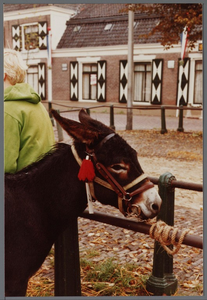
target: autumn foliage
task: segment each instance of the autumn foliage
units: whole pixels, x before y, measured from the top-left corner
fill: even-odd
[[[177,44],[180,40],[180,36],[184,29],[188,31],[188,48],[192,50],[195,46],[195,44],[198,40],[202,40],[202,4],[197,3],[193,4],[181,3],[177,3],[173,4],[126,4],[126,8],[125,11],[132,10],[136,13],[153,17],[160,17],[160,22],[154,27],[152,31],[144,36],[146,38],[158,32],[162,35],[159,41],[164,47],[166,49],[173,47],[173,44]]]

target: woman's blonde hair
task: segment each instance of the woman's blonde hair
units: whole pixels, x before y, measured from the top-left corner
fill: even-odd
[[[24,82],[26,74],[27,66],[24,62],[22,58],[20,53],[16,51],[11,49],[5,48],[4,51],[4,72],[7,76],[8,80],[9,80],[10,84],[15,85],[16,83],[20,83]]]

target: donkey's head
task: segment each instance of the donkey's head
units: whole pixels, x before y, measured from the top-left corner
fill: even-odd
[[[99,201],[105,204],[109,204],[119,208],[124,215],[135,215],[144,219],[153,217],[157,215],[160,209],[161,203],[161,199],[153,185],[145,175],[138,161],[137,155],[136,151],[127,144],[125,140],[124,140],[109,127],[98,121],[93,119],[82,109],[79,113],[79,118],[80,122],[78,122],[61,117],[56,111],[52,110],[52,114],[62,127],[75,141],[74,146],[82,160],[87,154],[90,156],[95,168],[96,175],[94,182],[102,185],[102,188],[95,188],[95,193]]]

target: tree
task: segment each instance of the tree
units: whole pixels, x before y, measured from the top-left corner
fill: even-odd
[[[165,49],[173,48],[173,44],[177,44],[180,40],[180,36],[183,31],[186,31],[188,34],[188,48],[192,50],[195,46],[195,44],[198,40],[202,40],[202,4],[189,4],[185,3],[183,4],[179,3],[173,4],[126,4],[126,11],[132,10],[136,13],[143,14],[160,18],[160,21],[149,34],[142,35],[146,38],[158,32],[161,34],[159,42],[163,45]]]

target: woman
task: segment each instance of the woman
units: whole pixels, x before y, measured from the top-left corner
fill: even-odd
[[[55,142],[54,133],[49,115],[41,102],[41,98],[28,83],[24,83],[27,68],[19,52],[9,49],[4,49],[4,171],[7,173],[15,173],[23,168],[36,161],[43,154],[49,151]]]

